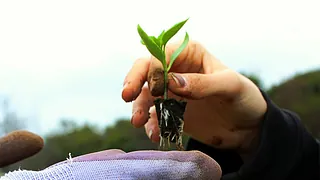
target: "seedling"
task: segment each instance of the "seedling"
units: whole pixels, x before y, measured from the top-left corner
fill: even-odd
[[[171,54],[170,60],[168,65],[166,59],[166,46],[169,41],[184,25],[188,20],[187,19],[176,24],[166,31],[162,31],[158,37],[150,36],[138,25],[137,29],[139,34],[141,38],[141,42],[155,58],[161,62],[163,67],[164,85],[163,98],[157,98],[154,102],[156,109],[157,116],[160,130],[160,149],[167,149],[170,145],[171,142],[175,142],[178,150],[184,150],[183,146],[182,137],[184,122],[183,114],[184,114],[187,102],[183,101],[178,101],[172,98],[168,98],[168,74],[174,62],[182,51],[185,49],[188,44],[189,40],[189,36],[187,32],[186,32],[183,43]]]

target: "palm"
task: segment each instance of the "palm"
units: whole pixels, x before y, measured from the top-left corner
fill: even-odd
[[[216,95],[202,98],[198,99],[192,99],[181,97],[169,92],[169,97],[186,100],[188,102],[186,110],[184,116],[185,121],[184,132],[193,137],[201,141],[206,144],[210,144],[216,146],[231,146],[227,144],[223,144],[222,139],[220,136],[224,134],[228,131],[235,131],[236,127],[233,126],[237,123],[234,122],[241,113],[241,110],[236,110],[236,104],[240,103],[236,101],[237,97],[235,96],[239,93],[227,91],[229,89],[225,89],[220,95]],[[241,86],[240,81],[237,80],[238,78],[236,74],[231,72],[226,74],[226,79],[228,75],[230,79],[234,79],[233,88],[231,89],[240,89],[237,87]],[[214,73],[220,73],[219,71]]]

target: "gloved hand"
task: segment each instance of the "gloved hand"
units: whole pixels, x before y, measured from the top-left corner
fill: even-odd
[[[87,180],[126,179],[136,179],[161,180],[186,179],[191,180],[195,179],[208,180],[217,180],[221,178],[221,170],[219,165],[212,159],[208,156],[198,151],[138,151],[126,153],[120,150],[108,150],[89,154],[88,154],[74,158],[70,158],[65,161],[55,164],[43,170],[39,171],[18,170],[9,173],[4,176],[0,180],[41,180],[45,179],[66,180]]]
[[[14,131],[1,138],[0,139],[0,168],[4,167],[22,160],[34,155],[35,154],[39,152],[43,147],[44,143],[43,139],[39,136],[35,134],[28,131],[20,130],[16,131]]]

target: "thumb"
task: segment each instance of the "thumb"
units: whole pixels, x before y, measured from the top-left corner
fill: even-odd
[[[21,130],[17,130],[12,132],[1,138],[0,139],[0,168],[4,167],[17,162],[23,160],[36,154],[43,148],[44,144],[44,142],[42,138],[36,134],[32,133],[28,131]]]
[[[210,74],[188,73],[170,73],[168,79],[168,87],[171,92],[179,96],[192,99],[201,99],[206,97],[215,95],[216,96],[223,96],[229,98],[234,96],[239,93],[241,86],[240,79],[237,73],[230,70],[224,70]]]

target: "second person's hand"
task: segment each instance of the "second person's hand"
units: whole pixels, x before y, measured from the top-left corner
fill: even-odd
[[[185,98],[188,102],[184,118],[185,119],[184,132],[203,143],[219,148],[238,149],[242,151],[247,150],[258,133],[260,122],[267,108],[266,103],[259,89],[252,81],[238,73],[230,69],[212,55],[200,44],[191,40],[188,45],[182,53],[178,57],[170,70],[168,86],[169,90],[169,97],[180,98]],[[153,57],[151,58],[141,58],[135,61],[133,66],[125,78],[122,96],[123,100],[127,102],[134,101],[133,105],[132,124],[136,127],[140,127],[145,126],[146,132],[150,139],[155,142],[159,142],[159,131],[158,122],[153,102],[156,97],[162,95],[163,83],[162,65],[158,60]],[[179,44],[167,45],[167,56],[169,57]],[[144,86],[145,82],[148,82],[148,86]]]

